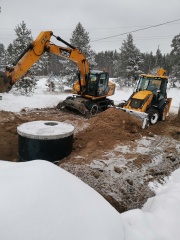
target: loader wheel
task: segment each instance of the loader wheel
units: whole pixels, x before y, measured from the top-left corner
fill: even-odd
[[[147,111],[149,118],[149,123],[152,125],[156,124],[158,122],[159,118],[159,112],[156,108],[152,107],[147,110]]]
[[[94,116],[97,114],[98,110],[98,105],[96,104],[92,104],[92,106],[90,108],[90,113],[93,117]]]

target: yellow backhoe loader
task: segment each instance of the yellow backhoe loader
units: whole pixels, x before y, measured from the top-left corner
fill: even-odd
[[[137,85],[134,91],[128,100],[123,102],[116,106],[118,108],[130,114],[134,115],[143,120],[143,128],[148,125],[151,124],[156,124],[158,120],[165,120],[166,116],[168,115],[172,100],[172,98],[167,98],[167,88],[168,78],[165,74],[165,70],[161,68],[159,68],[157,74],[155,75],[145,74],[141,74],[138,81]]]

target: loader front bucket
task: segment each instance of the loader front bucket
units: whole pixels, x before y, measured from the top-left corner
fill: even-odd
[[[6,92],[10,91],[12,87],[10,83],[10,79],[8,78],[4,72],[0,71],[0,93]]]
[[[132,115],[136,117],[140,120],[142,121],[142,129],[144,129],[148,127],[149,125],[149,119],[148,114],[144,112],[140,112],[132,110],[126,109],[127,108],[118,107],[114,107],[121,110],[122,110],[127,113]]]

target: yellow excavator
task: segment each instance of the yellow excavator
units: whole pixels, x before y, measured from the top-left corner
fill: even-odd
[[[49,52],[60,56],[67,59],[74,61],[77,65],[78,69],[78,79],[74,85],[73,90],[74,95],[69,97],[62,102],[61,106],[69,108],[78,110],[81,114],[88,115],[95,115],[98,111],[102,111],[106,109],[110,105],[114,105],[113,101],[106,97],[113,95],[115,90],[115,84],[109,81],[109,76],[108,72],[96,70],[90,70],[89,64],[86,58],[82,52],[77,48],[73,46],[58,36],[55,36],[52,31],[42,31],[38,36],[19,57],[12,67],[6,67],[5,72],[0,72],[0,93],[10,91],[12,85],[22,78],[29,69],[45,52]],[[67,47],[58,46],[50,42],[52,36],[67,46]]]
[[[168,78],[169,77],[165,76],[166,71],[164,69],[160,68],[159,68],[157,72],[158,73],[154,75],[146,74],[141,74],[138,81],[137,85],[134,91],[130,97],[127,101],[123,101],[117,105],[117,109],[118,108],[128,113],[136,116],[142,120],[143,120],[143,128],[150,124],[152,125],[157,123],[158,120],[165,120],[166,116],[168,115],[172,100],[172,98],[167,98],[167,88]]]

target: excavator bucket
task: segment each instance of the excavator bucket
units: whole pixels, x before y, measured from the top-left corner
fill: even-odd
[[[69,97],[68,97],[63,101],[61,106],[64,107],[65,107],[72,110],[76,110],[82,114],[85,115],[88,113],[88,109],[85,106],[85,104],[87,100],[81,97],[73,96]]]
[[[10,81],[8,77],[7,77],[5,73],[0,71],[0,93],[6,92],[10,91],[12,86],[10,85]]]
[[[62,102],[61,102],[57,105],[57,109],[61,109],[65,108],[70,110],[74,110],[78,112],[87,117],[95,116],[97,114],[98,110],[98,103],[88,99],[80,96],[73,95],[73,96],[68,97]]]

